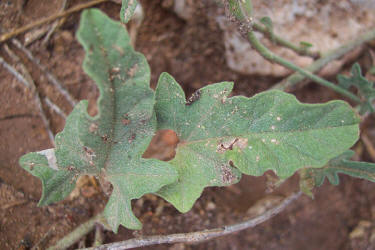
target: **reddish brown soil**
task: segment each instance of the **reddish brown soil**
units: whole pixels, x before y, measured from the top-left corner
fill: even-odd
[[[19,167],[18,158],[25,153],[52,147],[31,93],[6,70],[0,67],[0,239],[0,249],[28,249],[34,246],[41,249],[51,245],[78,225],[103,209],[106,199],[94,182],[84,182],[79,190],[81,194],[56,204],[41,208],[36,206],[41,193],[41,186],[38,180]],[[315,199],[304,196],[290,206],[281,214],[255,228],[197,245],[185,244],[154,246],[149,249],[269,249],[375,249],[375,235],[373,231],[375,215],[375,184],[365,181],[342,176],[340,186],[332,186],[326,183],[320,188],[315,190]],[[228,80],[236,82],[234,93],[249,96],[267,89],[280,79],[240,75],[226,67],[221,32],[214,20],[205,15],[214,5],[204,1],[197,3],[193,18],[188,21],[180,19],[170,10],[161,6],[169,1],[141,1],[145,9],[145,19],[138,33],[136,49],[146,55],[152,70],[151,86],[154,87],[161,72],[166,71],[172,74],[184,88],[188,95],[198,88],[210,83]],[[144,224],[143,230],[135,232],[121,228],[117,235],[105,231],[105,243],[123,240],[139,235],[164,234],[200,230],[237,222],[248,216],[246,211],[259,200],[269,194],[285,196],[298,189],[298,177],[295,176],[277,188],[272,189],[268,184],[271,174],[260,177],[244,177],[239,184],[228,188],[207,188],[191,211],[185,214],[178,213],[171,205],[152,195],[148,195],[134,202],[134,211]],[[94,103],[98,93],[93,83],[82,71],[83,50],[73,36],[78,27],[79,13],[68,17],[62,27],[57,30],[45,46],[41,38],[32,43],[29,48],[67,88],[77,100],[88,99]],[[12,1],[0,1],[0,23],[2,31],[10,30],[55,13],[61,4],[61,0],[16,0]],[[9,43],[10,48],[19,56],[34,80],[41,97],[47,96],[56,103],[68,114],[72,109],[57,90],[48,82],[44,74],[19,51]],[[163,159],[172,157],[174,140],[170,133],[164,132],[155,137],[146,155]],[[321,102],[340,97],[326,89],[311,84],[295,93],[299,99],[306,102]],[[64,120],[44,105],[53,133],[61,131],[64,125]],[[114,3],[107,3],[99,7],[116,20],[121,6]],[[363,145],[359,142],[356,149],[361,160],[370,160]],[[2,45],[0,55],[13,64]],[[371,130],[375,124],[367,121],[362,131]],[[86,242],[89,247],[93,237],[92,233],[87,236]],[[362,231],[357,228],[359,224],[366,225]],[[75,4],[84,1],[69,1]],[[358,236],[353,237],[355,228]]]

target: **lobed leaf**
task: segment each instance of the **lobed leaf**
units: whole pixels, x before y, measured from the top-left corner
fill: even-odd
[[[271,39],[274,43],[274,30],[273,23],[271,18],[267,16],[260,18],[260,21],[265,27],[267,31],[270,34],[271,38]]]
[[[351,73],[351,77],[347,77],[343,75],[338,75],[339,86],[348,89],[352,86],[356,87],[358,90],[359,94],[364,100],[364,101],[361,105],[360,113],[364,113],[368,111],[373,112],[375,111],[372,105],[372,102],[375,98],[375,91],[374,84],[365,78],[362,74],[361,69],[358,63],[356,63],[352,66]]]
[[[351,161],[350,158],[354,155],[354,151],[349,150],[335,158],[330,161],[326,166],[322,168],[312,169],[308,169],[309,177],[313,178],[315,186],[321,186],[326,178],[334,185],[339,185],[339,173],[341,173],[354,177],[365,179],[370,181],[375,182],[375,163],[363,162]]]
[[[187,212],[206,186],[225,186],[237,182],[240,178],[240,173],[258,176],[271,169],[280,177],[284,179],[290,176],[296,171],[307,166],[316,167],[322,167],[331,159],[345,151],[355,143],[358,138],[359,128],[358,129],[359,118],[347,103],[340,101],[334,101],[324,104],[300,104],[294,96],[278,91],[269,91],[258,94],[251,98],[240,96],[228,98],[234,83],[224,82],[210,85],[198,90],[187,102],[183,91],[176,81],[168,74],[164,73],[160,77],[156,91],[156,111],[159,129],[173,129],[180,139],[175,158],[169,162],[179,172],[179,178],[177,182],[164,187],[157,193],[170,202],[181,212]]]
[[[74,182],[75,176],[72,171],[64,170],[58,170],[56,161],[55,152],[52,148],[35,153],[30,153],[24,156],[20,160],[20,165],[22,166],[33,175],[41,179],[43,188],[42,192],[42,196],[38,204],[40,206],[47,205],[56,201],[62,200],[68,195],[69,195],[74,188]]]
[[[56,157],[55,170],[48,168],[51,162],[39,154],[32,153],[22,157],[20,163],[24,168],[42,180],[44,192],[40,204],[47,204],[61,200],[72,190],[74,181],[77,176],[84,175],[95,175],[106,184],[111,183],[113,190],[104,212],[109,224],[116,233],[120,224],[132,229],[139,229],[141,224],[131,211],[131,200],[138,198],[147,193],[155,192],[165,185],[174,182],[177,177],[176,172],[168,163],[151,159],[141,159],[142,155],[149,144],[154,133],[156,125],[156,118],[153,110],[154,102],[154,92],[149,88],[150,71],[145,57],[130,46],[129,36],[121,24],[112,20],[98,10],[92,9],[83,12],[77,36],[86,51],[83,67],[85,71],[96,83],[100,91],[98,106],[99,112],[94,118],[87,114],[87,101],[81,101],[74,109],[67,119],[65,129],[55,137],[56,147],[53,153]]]

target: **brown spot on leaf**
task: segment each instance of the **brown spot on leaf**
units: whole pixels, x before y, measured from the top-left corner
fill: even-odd
[[[70,171],[74,171],[75,169],[75,167],[71,165],[67,167],[67,170]]]
[[[83,145],[83,149],[87,154],[92,155],[94,154],[94,152],[91,148],[84,146]]]
[[[112,184],[108,181],[106,177],[106,173],[104,169],[101,174],[100,172],[99,178],[99,182],[102,189],[105,195],[109,197],[111,194],[113,190],[113,188]]]
[[[122,124],[124,125],[128,125],[132,122],[128,119],[124,119],[126,118],[122,119]]]
[[[224,104],[226,103],[227,97],[225,96],[223,96],[222,100],[221,98],[221,103]]]
[[[122,48],[117,45],[113,45],[113,47],[112,45],[113,49],[117,51],[117,53],[118,51],[120,55],[124,55],[124,51],[123,48]]]
[[[90,148],[85,146],[83,146],[83,150],[85,151],[87,159],[89,160],[89,164],[92,166],[95,164],[92,161],[95,156],[96,158],[96,155],[94,151]]]
[[[234,182],[237,178],[236,175],[234,175],[231,168],[227,165],[222,165],[221,168],[221,179],[224,184],[230,184]],[[230,165],[230,163],[228,164]]]
[[[107,142],[109,140],[108,135],[104,134],[106,135],[102,135],[101,137],[103,141],[103,142]]]
[[[32,171],[35,165],[35,163],[30,163],[30,165],[29,166],[31,171]]]
[[[101,53],[106,57],[108,56],[106,49],[104,47],[100,46]]]
[[[241,149],[245,149],[248,145],[248,139],[246,138],[237,138],[239,139],[235,142],[234,142],[233,146],[235,147],[239,147]]]
[[[133,133],[128,140],[129,143],[132,143],[136,137],[136,134]]]
[[[93,133],[97,132],[98,129],[98,125],[95,123],[91,123],[89,127],[89,132]]]
[[[233,147],[235,143],[240,139],[236,138],[232,138],[232,139],[225,141],[223,141],[219,142],[218,147],[217,145],[217,150],[215,150],[219,153],[223,153],[227,151],[228,150],[233,150]]]
[[[110,72],[112,74],[116,74],[120,72],[120,68],[118,67],[113,67]]]
[[[138,64],[134,64],[128,71],[127,73],[130,78],[134,77],[135,74],[138,68]]]

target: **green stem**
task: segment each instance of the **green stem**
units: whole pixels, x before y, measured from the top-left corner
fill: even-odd
[[[321,58],[317,60],[304,69],[313,73],[318,71],[330,62],[336,60],[340,58],[357,47],[364,43],[375,39],[375,28],[365,33],[358,38],[354,40],[349,41],[349,42],[335,49],[324,54]],[[306,77],[300,73],[296,72],[288,77],[282,81],[273,86],[273,89],[277,89],[287,91],[302,81],[306,79]]]
[[[52,250],[65,249],[69,247],[75,243],[91,231],[92,231],[96,224],[97,223],[101,223],[104,219],[102,212],[79,226],[67,235],[60,240],[53,246],[49,247],[48,250]]]
[[[303,48],[291,42],[286,40],[279,36],[275,34],[271,35],[271,33],[262,25],[258,23],[254,23],[253,26],[254,30],[260,32],[266,36],[268,38],[275,42],[275,43],[292,50],[298,54],[302,56],[308,56],[313,58],[316,59],[320,57],[320,53],[315,51],[310,51],[309,49]]]
[[[339,86],[320,77],[304,69],[303,69],[289,61],[282,58],[276,55],[264,46],[260,42],[256,37],[254,32],[248,32],[248,39],[254,49],[258,51],[263,57],[272,62],[275,62],[297,72],[306,77],[318,83],[323,86],[330,88],[335,91],[345,96],[358,103],[362,103],[361,102],[360,98],[343,88],[339,87]]]
[[[345,96],[358,103],[362,103],[361,102],[360,98],[343,88],[318,76],[317,76],[310,72],[278,56],[272,52],[261,43],[255,35],[255,33],[249,28],[247,35],[248,40],[254,49],[258,51],[264,58],[272,62],[274,62],[299,73],[323,86],[330,88],[344,96]],[[243,6],[251,5],[251,0],[228,0],[229,4],[229,10],[236,18],[241,23],[252,17],[249,17],[249,13],[244,12],[245,7]]]

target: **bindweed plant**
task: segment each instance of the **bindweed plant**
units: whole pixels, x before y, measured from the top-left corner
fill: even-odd
[[[350,105],[343,101],[332,101],[322,104],[302,104],[293,95],[277,90],[266,91],[249,98],[241,96],[228,97],[234,87],[232,82],[223,82],[209,85],[198,90],[187,100],[180,85],[167,73],[161,74],[155,91],[150,88],[150,69],[144,56],[131,47],[129,36],[123,24],[112,20],[96,8],[83,11],[77,37],[86,52],[83,69],[96,83],[101,93],[97,103],[99,112],[94,118],[87,113],[87,101],[81,101],[68,116],[64,130],[55,136],[55,148],[24,155],[20,160],[20,165],[33,175],[41,179],[44,191],[38,205],[46,205],[63,200],[72,191],[79,176],[86,175],[96,176],[105,191],[110,197],[103,213],[112,231],[117,232],[120,224],[129,229],[141,229],[141,223],[132,212],[131,201],[149,193],[156,194],[171,203],[181,212],[188,212],[200,196],[205,187],[228,186],[238,182],[243,175],[262,176],[266,170],[271,170],[281,179],[286,179],[299,170],[302,174],[302,188],[308,189],[321,185],[326,177],[334,184],[339,183],[337,172],[375,181],[375,164],[350,161],[353,152],[349,150],[358,140],[360,117]],[[168,128],[175,131],[179,139],[175,157],[167,162],[155,159],[144,159],[142,156],[156,131]],[[360,112],[372,112],[373,84],[361,75],[359,65],[354,65],[351,78],[339,76],[340,87],[345,92],[353,84],[364,97]],[[229,1],[229,9],[235,18],[241,17],[238,13],[251,10],[247,1]],[[124,1],[121,15],[123,23],[128,21],[137,1]]]

